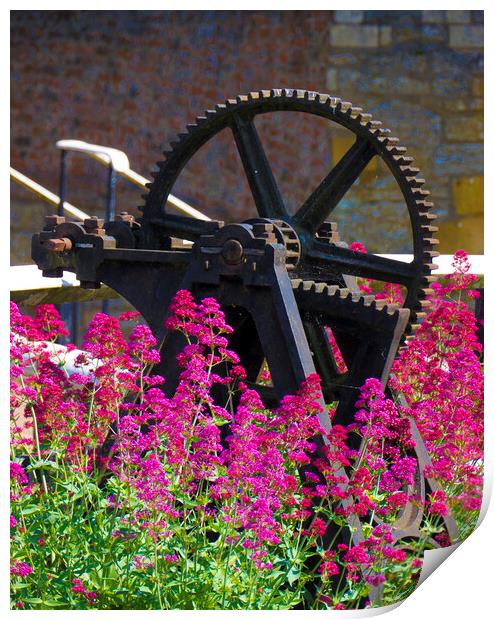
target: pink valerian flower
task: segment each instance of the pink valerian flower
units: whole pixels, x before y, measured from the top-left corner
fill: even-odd
[[[118,320],[103,313],[97,313],[93,318],[86,332],[83,344],[83,349],[89,352],[95,358],[100,360],[111,359],[121,355],[126,352],[127,346],[120,327]]]
[[[329,327],[326,327],[326,332],[331,350],[335,361],[338,372],[342,373],[347,372],[348,368],[347,367],[344,359],[333,332]]]
[[[143,556],[138,555],[140,556],[135,556],[132,561],[132,563],[135,569],[140,570],[146,570],[153,567],[154,563]]]
[[[154,347],[156,346],[157,342],[150,329],[147,325],[139,324],[134,329],[130,335],[129,340],[129,353],[134,357],[143,365],[157,363],[160,361],[159,353]]]
[[[87,600],[90,604],[94,604],[98,596],[96,592],[92,591],[87,591],[83,581],[75,577],[72,581],[72,588],[71,588],[74,593],[83,595]]]
[[[10,573],[17,576],[26,577],[33,572],[33,568],[28,564],[21,561],[17,561],[10,565]]]
[[[135,503],[126,526],[143,528],[153,540],[172,539],[175,524],[183,520],[187,509],[207,519],[216,515],[229,530],[228,544],[234,544],[240,529],[245,537],[243,545],[257,568],[267,571],[266,548],[281,543],[281,522],[310,519],[313,502],[329,501],[338,515],[357,514],[367,519],[371,513],[382,519],[392,519],[398,509],[411,499],[406,489],[413,481],[417,462],[407,454],[414,445],[408,420],[391,400],[385,398],[380,383],[372,378],[363,387],[354,424],[346,428],[336,425],[323,434],[317,416],[321,412],[318,376],[309,377],[297,394],[285,397],[277,409],[268,413],[258,394],[239,383],[240,399],[235,411],[216,405],[211,394],[212,387],[232,388],[233,382],[245,376],[237,356],[226,348],[230,329],[214,299],[196,303],[190,293],[180,291],[171,306],[176,309],[167,322],[168,327],[182,331],[190,343],[178,358],[182,372],[176,393],[168,398],[153,382],[136,386],[146,352],[156,346],[149,331],[134,330],[135,339],[128,345],[114,323],[100,317],[92,328],[93,341],[107,324],[110,342],[90,342],[106,356],[96,370],[93,385],[86,381],[71,391],[71,399],[63,398],[66,385],[47,364],[45,384],[36,393],[20,392],[20,397],[34,399],[44,426],[72,445],[79,433],[84,447],[92,430],[87,422],[87,394],[94,390],[95,418],[109,421],[114,405],[127,414],[120,418],[116,448],[109,466],[132,490]],[[388,565],[405,561],[405,551],[395,547],[389,529],[383,524],[352,548],[341,544],[336,555],[322,558],[328,580],[346,562],[349,580],[363,580],[374,586],[382,582]],[[430,387],[451,390],[456,377],[463,378],[473,362],[466,353],[447,360],[447,367],[431,367]],[[214,506],[197,501],[192,508],[184,508],[176,493],[193,496],[206,480]],[[452,456],[446,452],[437,457],[432,474],[445,476]],[[347,447],[348,434],[359,433],[365,441],[358,451]],[[298,478],[297,466],[315,456],[315,469]],[[468,403],[449,412],[454,423],[468,415]],[[469,485],[478,486],[478,471],[463,464]],[[121,383],[140,396],[135,401],[123,403]],[[320,537],[326,528],[325,518],[317,518],[310,534]],[[226,442],[221,440],[219,427],[230,421]],[[318,449],[313,437],[324,434],[326,443]],[[416,415],[431,416],[427,401]],[[431,496],[429,506],[441,505],[441,496]],[[58,407],[63,413],[63,426],[54,418]],[[233,370],[230,374],[219,373],[219,367],[226,364]],[[342,466],[351,471],[350,480],[342,475]],[[428,437],[432,443],[439,438],[437,430]],[[28,328],[15,316],[19,330]],[[449,430],[446,421],[438,431]],[[175,554],[166,554],[162,558],[165,562]],[[439,348],[436,340],[431,355]],[[82,582],[73,586],[86,589]],[[419,360],[415,373],[421,373]],[[451,337],[446,346],[453,347]]]
[[[60,336],[67,336],[69,333],[60,317],[60,316],[54,305],[48,304],[36,306],[36,313],[34,322],[35,326],[39,331],[39,340],[49,340],[53,341]]]
[[[392,387],[404,394],[408,407],[405,413],[414,419],[431,457],[432,465],[425,473],[440,483],[448,496],[440,500],[432,501],[429,507],[433,514],[444,516],[449,508],[472,514],[480,508],[482,496],[483,430],[483,376],[481,362],[478,355],[482,350],[477,338],[477,326],[474,314],[462,298],[463,293],[468,296],[469,288],[477,279],[475,275],[468,273],[469,266],[467,253],[459,249],[454,258],[454,272],[445,277],[446,284],[433,283],[432,311],[422,320],[414,338],[393,366],[394,376],[391,380]]]
[[[117,319],[121,322],[129,321],[133,321],[137,320],[141,318],[141,314],[139,312],[135,311],[124,311],[126,312],[122,312]]]

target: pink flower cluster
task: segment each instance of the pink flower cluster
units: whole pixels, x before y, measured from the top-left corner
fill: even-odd
[[[408,407],[404,413],[414,419],[423,438],[432,460],[432,465],[426,473],[441,483],[443,491],[430,497],[430,509],[433,514],[445,514],[447,506],[457,511],[478,511],[482,500],[483,433],[483,375],[480,354],[482,349],[477,339],[475,316],[467,303],[469,298],[475,298],[477,291],[469,289],[478,277],[468,273],[469,266],[467,254],[459,249],[454,258],[454,273],[445,277],[446,284],[433,283],[432,310],[421,323],[414,339],[393,366],[393,387],[405,395]]]
[[[72,581],[72,591],[77,594],[83,595],[90,604],[94,604],[97,598],[97,593],[93,591],[87,591],[83,581],[75,577]]]
[[[174,571],[188,551],[177,552],[191,523],[213,528],[219,538],[217,548],[241,549],[259,571],[271,572],[274,562],[272,553],[297,531],[298,545],[321,558],[317,570],[322,583],[318,601],[338,608],[343,603],[334,581],[377,587],[384,583],[393,566],[402,564],[415,575],[422,565],[411,549],[395,545],[391,525],[407,502],[420,502],[413,489],[417,468],[410,419],[415,420],[433,461],[426,475],[439,481],[439,487],[427,499],[428,515],[438,520],[450,513],[477,514],[482,496],[483,383],[475,320],[462,295],[472,296],[467,256],[459,251],[455,259],[456,273],[434,288],[433,310],[422,322],[415,338],[393,366],[392,386],[406,396],[405,411],[384,394],[379,380],[371,378],[363,385],[352,425],[335,425],[325,432],[319,423],[321,387],[317,375],[309,376],[296,394],[286,396],[277,408],[268,410],[257,392],[245,385],[245,373],[236,354],[227,346],[231,330],[217,301],[209,297],[197,302],[187,290],[176,293],[165,326],[181,332],[188,342],[176,360],[180,368],[180,383],[171,397],[162,391],[163,377],[146,374],[149,366],[160,360],[155,339],[147,325],[137,324],[126,341],[119,322],[137,320],[137,313],[126,313],[118,319],[98,313],[90,324],[84,342],[85,352],[75,361],[80,371],[68,378],[63,365],[43,343],[66,333],[54,307],[39,308],[35,318],[25,317],[12,305],[11,423],[13,456],[11,465],[12,533],[18,533],[16,502],[41,489],[49,493],[51,481],[23,467],[21,455],[36,454],[37,460],[59,458],[76,473],[112,475],[114,495],[108,496],[108,512],[123,515],[109,531],[112,541],[134,541],[141,532],[161,552],[153,562],[137,549],[130,556],[133,569],[143,573],[160,562]],[[342,529],[357,516],[363,525],[358,543],[336,537],[331,548],[323,550],[322,542],[337,524]],[[97,595],[74,577],[71,589],[94,605]],[[17,560],[10,569],[15,576],[28,576],[33,568]],[[397,302],[402,292],[390,286],[378,294]],[[111,452],[103,458],[100,451],[110,432],[115,440]],[[269,372],[264,370],[263,381],[269,381]]]

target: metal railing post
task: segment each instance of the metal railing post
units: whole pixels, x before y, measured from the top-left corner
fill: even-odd
[[[115,217],[116,191],[117,175],[111,160],[110,161],[108,167],[107,197],[106,212],[106,221],[112,221]],[[109,315],[109,310],[110,304],[109,300],[104,300],[102,304],[102,312]]]
[[[59,189],[59,198],[58,215],[63,216],[64,214],[64,206],[66,194],[67,186],[67,150],[61,150],[60,166]]]
[[[115,216],[116,192],[117,175],[113,166],[110,161],[108,168],[108,178],[107,195],[106,216],[106,220],[109,221],[113,220]]]
[[[71,343],[75,343],[75,338],[77,337],[78,327],[76,323],[78,319],[78,309],[74,308],[77,304],[73,302],[68,304],[61,304],[59,307],[59,312],[62,319],[69,330],[69,340]],[[59,196],[58,215],[64,216],[64,207],[67,189],[67,150],[61,150],[60,165],[59,188]]]

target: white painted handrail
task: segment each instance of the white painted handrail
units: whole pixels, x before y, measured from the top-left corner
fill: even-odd
[[[145,189],[150,180],[132,170],[127,155],[122,151],[112,148],[89,143],[78,140],[60,140],[55,144],[59,149],[67,151],[72,151],[84,153],[107,166],[111,165],[118,174],[141,188]],[[167,200],[167,205],[172,208],[181,212],[191,217],[205,221],[210,221],[210,218],[177,197],[170,194]]]
[[[60,197],[42,186],[25,175],[10,167],[10,176],[15,182],[29,190],[44,201],[58,207],[60,203]],[[90,217],[90,216],[70,203],[65,201],[64,202],[64,210],[77,219],[83,221]]]
[[[443,275],[452,273],[453,269],[452,265],[454,256],[453,255],[441,254],[440,256],[434,258],[434,263],[439,267],[432,272],[436,275]],[[467,260],[471,263],[470,273],[479,275],[484,274],[484,255],[469,255]],[[379,256],[404,262],[409,263],[413,261],[413,255],[409,254],[377,254]]]

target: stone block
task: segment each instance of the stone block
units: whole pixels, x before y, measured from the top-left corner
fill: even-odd
[[[484,237],[484,224],[482,216],[461,218],[444,222],[439,222],[439,234],[441,252],[445,254],[452,254],[458,249],[464,249],[470,254],[483,254],[484,250],[483,235]]]
[[[483,215],[484,207],[484,176],[476,176],[474,177],[461,177],[453,180],[452,185],[452,196],[454,209],[457,214],[463,216]]]
[[[387,46],[391,44],[392,40],[392,30],[391,26],[380,26],[379,31],[379,42],[381,46]]]
[[[482,10],[472,10],[471,13],[471,21],[472,23],[476,23],[483,24],[484,22],[484,11]]]
[[[472,94],[476,97],[483,97],[484,95],[484,78],[479,76],[475,76],[472,80]]]
[[[444,23],[446,16],[446,12],[443,10],[422,10],[422,21],[425,23]]]
[[[376,25],[365,25],[363,26],[351,24],[331,25],[330,32],[330,44],[335,47],[354,48],[374,48],[379,46],[379,27]]]
[[[448,142],[470,143],[477,143],[483,141],[483,116],[479,113],[475,114],[452,116],[448,116],[445,120],[445,136]]]
[[[470,23],[470,10],[447,10],[447,20],[449,23],[462,24],[466,24]]]
[[[435,149],[434,154],[434,174],[440,177],[444,175],[457,176],[477,176],[483,174],[483,164],[484,152],[482,144],[452,144],[450,145],[442,145]]]
[[[462,48],[476,48],[480,49],[483,48],[484,28],[482,25],[463,25],[455,24],[449,26],[449,44],[451,47]]]
[[[359,10],[338,10],[334,12],[334,18],[337,23],[347,24],[348,23],[361,23],[363,20],[363,11]]]
[[[332,67],[327,70],[326,77],[326,85],[328,92],[332,93],[336,93],[338,89],[338,70]]]
[[[421,30],[423,39],[427,43],[435,42],[436,43],[443,43],[447,41],[448,37],[448,32],[446,24],[432,24],[423,24]]]
[[[332,65],[339,66],[347,66],[355,64],[359,61],[355,54],[345,53],[330,53],[330,61]]]

